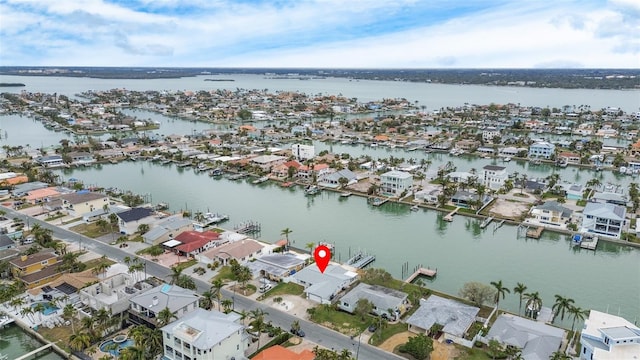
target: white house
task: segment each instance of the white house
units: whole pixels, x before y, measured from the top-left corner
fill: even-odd
[[[302,161],[314,158],[315,156],[315,147],[312,145],[297,144],[293,144],[291,150],[292,150],[292,154],[298,161]]]
[[[482,182],[486,187],[494,190],[498,189],[503,186],[505,182],[508,178],[508,174],[505,167],[493,165],[487,165],[483,167]]]
[[[529,158],[540,158],[549,159],[554,154],[555,150],[555,145],[551,143],[544,141],[540,141],[531,145],[529,149]]]
[[[308,266],[291,276],[292,281],[305,287],[304,291],[308,299],[323,304],[330,304],[336,295],[343,290],[349,287],[358,278],[356,273],[337,265],[330,264],[322,274],[319,270],[317,266]]]
[[[589,202],[585,207],[583,213],[582,227],[581,231],[616,238],[620,238],[621,232],[625,221],[626,209],[625,207],[609,203],[601,203]]]
[[[240,360],[247,359],[244,354],[249,345],[248,335],[240,321],[240,315],[232,312],[227,314],[214,310],[209,311],[199,308],[180,319],[161,328],[164,348],[163,359],[176,360],[194,359],[203,360],[233,359]]]
[[[413,176],[409,173],[396,170],[393,170],[380,175],[380,190],[383,195],[392,196],[400,196],[405,190],[408,191],[410,190],[413,183]]]
[[[129,299],[130,304],[128,318],[131,323],[155,328],[157,324],[157,315],[167,307],[174,315],[179,320],[188,313],[193,311],[199,308],[199,300],[200,296],[194,291],[180,287],[176,285],[162,284],[162,285],[152,288],[140,293]]]
[[[583,329],[581,333],[580,342],[582,346],[580,353],[580,360],[602,360],[637,359],[640,354],[640,329],[625,319],[621,317],[604,313],[599,311],[591,310],[588,318],[585,320]]]

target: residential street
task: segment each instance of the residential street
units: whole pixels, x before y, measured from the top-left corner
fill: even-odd
[[[346,336],[285,312],[273,308],[225,289],[221,290],[225,298],[234,298],[235,309],[250,311],[259,307],[269,313],[265,318],[266,323],[270,321],[275,325],[287,330],[294,321],[298,320],[306,335],[306,339],[326,348],[341,350],[345,348],[351,350],[355,357],[359,343]],[[95,239],[90,238],[27,216],[6,207],[1,207],[6,213],[6,218],[20,218],[31,226],[36,223],[40,224],[43,228],[52,229],[54,237],[72,243],[81,244],[82,247],[99,254],[105,255],[109,258],[122,263],[125,256],[132,256],[132,254],[121,249]],[[364,343],[359,346],[358,358],[371,360],[382,359],[403,359],[403,358]],[[171,270],[154,262],[139,258],[145,262],[147,274],[155,276],[161,279],[167,279],[170,274]],[[211,288],[209,283],[194,278],[199,294]]]

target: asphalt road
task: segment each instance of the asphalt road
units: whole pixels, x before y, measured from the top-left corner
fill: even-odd
[[[301,328],[306,334],[306,339],[323,347],[336,350],[349,349],[354,355],[358,354],[358,359],[372,360],[399,359],[403,358],[365,343],[358,344],[357,339],[353,340],[342,334],[318,325],[314,323],[268,306],[222,288],[223,295],[228,298],[234,298],[234,309],[248,311],[260,308],[268,313],[264,320],[287,330],[294,321],[299,321]],[[99,254],[105,255],[109,258],[122,263],[124,258],[132,254],[103,242],[84,236],[17,212],[10,208],[1,207],[6,212],[6,218],[20,218],[31,226],[36,223],[45,228],[52,230],[54,238],[81,244],[85,248]],[[147,274],[162,279],[167,279],[171,273],[171,270],[154,262],[139,258],[145,262]],[[198,292],[202,293],[210,288],[209,283],[194,278]]]

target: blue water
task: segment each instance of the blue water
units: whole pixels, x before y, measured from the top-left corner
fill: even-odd
[[[134,345],[134,341],[130,339],[128,339],[123,342],[118,344],[118,346],[116,349],[112,349],[111,347],[114,342],[115,341],[111,340],[106,341],[100,345],[100,350],[103,352],[108,353],[114,356],[118,356],[121,350],[127,347],[132,346]]]
[[[47,302],[42,302],[42,303],[44,306],[44,310],[42,311],[43,315],[49,315],[56,312],[59,308],[52,306]],[[39,303],[35,303],[31,305],[31,308],[35,308],[35,306]]]

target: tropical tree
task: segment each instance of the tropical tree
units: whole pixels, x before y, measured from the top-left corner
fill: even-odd
[[[292,232],[293,231],[289,228],[284,228],[286,229],[281,230],[281,235],[284,236],[285,236],[286,242],[286,247],[288,250],[289,246],[289,236]]]
[[[573,358],[560,350],[558,350],[551,354],[550,360],[570,360]]]
[[[233,305],[234,305],[233,300],[229,299],[223,299],[221,303],[224,309],[224,312],[227,313],[231,312]]]
[[[141,224],[137,227],[137,231],[139,234],[143,234],[149,231],[150,227],[148,224]]]
[[[199,306],[204,309],[209,310],[213,307],[213,299],[215,298],[215,294],[210,290],[205,290],[207,291],[203,292],[199,300]]]
[[[305,247],[309,249],[309,253],[312,254],[312,252],[315,246],[315,243],[313,242],[309,242],[305,245],[307,246]]]
[[[222,296],[221,289],[223,288],[224,284],[221,279],[215,279],[212,283],[212,285],[210,289],[213,293],[217,299],[218,303],[218,310],[222,309],[221,308],[221,294]]]
[[[362,298],[357,301],[356,306],[354,311],[356,315],[360,316],[361,320],[364,321],[367,315],[372,312],[374,307],[373,303],[367,299],[366,298]]]
[[[33,307],[33,311],[38,314],[38,316],[40,320],[42,319],[42,315],[45,310],[46,309],[44,304],[40,302],[37,302]]]
[[[197,289],[197,287],[194,280],[190,276],[183,274],[181,275],[180,275],[175,283],[178,286],[186,289],[195,290]]]
[[[171,274],[169,275],[170,279],[170,284],[176,284],[178,280],[181,276],[182,274],[183,268],[179,266],[175,266],[171,267]]]
[[[92,336],[88,333],[85,332],[77,334],[72,334],[69,339],[69,346],[74,350],[81,351],[87,348],[91,345],[92,341]]]
[[[580,307],[572,306],[568,309],[569,314],[573,317],[572,328],[572,333],[574,330],[576,321],[581,321],[585,319],[585,317],[589,315],[589,310],[581,309]]]
[[[171,319],[177,319],[177,316],[167,307],[166,307],[157,314],[157,318],[158,324],[162,327],[168,324],[173,320]]]
[[[510,293],[510,290],[502,284],[502,280],[497,281],[499,282],[490,282],[490,286],[491,284],[495,289],[496,290],[494,299],[496,306],[497,309],[499,306],[500,297],[502,296],[502,299],[506,298],[505,297],[505,293]]]
[[[553,313],[553,317],[552,322],[554,322],[557,316],[560,315],[562,320],[564,320],[565,312],[569,310],[574,304],[574,300],[570,298],[566,298],[556,294],[555,297],[556,300],[555,303],[552,307]]]
[[[146,354],[145,349],[139,346],[130,346],[121,350],[119,354],[119,360],[146,360],[147,358]]]
[[[539,296],[539,292],[531,292],[533,293],[528,293],[523,296],[527,301],[526,303],[525,316],[532,317],[530,318],[536,319],[540,310],[542,306],[542,300]]]
[[[63,318],[69,321],[70,321],[72,329],[72,333],[75,334],[75,323],[74,319],[76,314],[77,314],[77,309],[71,304],[67,304],[63,309]]]
[[[463,286],[459,293],[460,296],[472,302],[476,305],[480,307],[487,301],[495,297],[494,291],[491,286],[478,282],[466,282]]]
[[[520,316],[523,297],[524,292],[528,289],[527,288],[524,284],[518,282],[516,286],[515,286],[513,290],[514,294],[519,294],[519,314]]]

